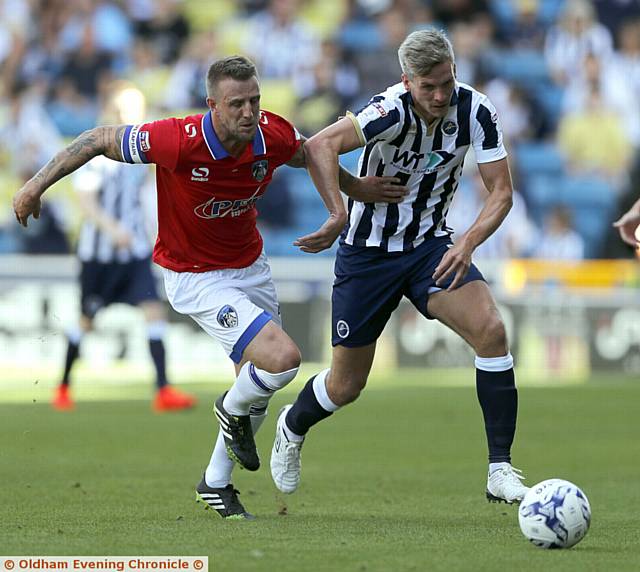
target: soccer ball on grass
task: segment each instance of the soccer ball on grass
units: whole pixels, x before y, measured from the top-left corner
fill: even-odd
[[[541,548],[570,548],[584,538],[590,526],[591,514],[590,504],[586,496],[579,487],[568,481],[560,479],[548,479],[535,485],[527,492],[520,505],[518,514],[520,527],[525,537],[529,539],[533,544]]]

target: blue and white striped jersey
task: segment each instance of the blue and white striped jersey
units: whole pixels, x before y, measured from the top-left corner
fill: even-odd
[[[133,166],[113,161],[103,157],[96,157],[76,172],[73,177],[73,184],[76,191],[97,193],[98,206],[131,233],[133,240],[129,248],[116,248],[110,236],[89,219],[83,222],[78,241],[78,256],[83,262],[94,261],[104,263],[125,263],[135,259],[142,259],[151,256],[152,246],[146,224],[146,217],[140,196],[148,174],[148,166]]]
[[[478,163],[497,161],[507,156],[502,139],[502,133],[495,109],[486,96],[465,84],[457,82],[447,116],[428,125],[413,108],[411,95],[401,82],[373,97],[365,107],[355,114],[349,113],[364,146],[359,162],[359,176],[397,176],[410,191],[400,204],[349,202],[349,218],[341,240],[350,245],[380,247],[389,252],[410,251],[431,236],[444,236],[452,232],[446,225],[446,216],[462,172],[464,159],[468,149],[472,144]]]

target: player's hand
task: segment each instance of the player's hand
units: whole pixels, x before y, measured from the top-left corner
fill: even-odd
[[[626,243],[632,246],[637,247],[640,243],[640,214],[636,214],[631,212],[627,212],[618,220],[613,223],[613,226],[618,229],[621,239]]]
[[[348,195],[355,200],[366,203],[373,203],[377,202],[390,203],[400,203],[408,193],[409,189],[401,184],[401,180],[395,177],[386,177],[366,176],[368,177],[357,178],[349,190]]]
[[[130,246],[133,241],[133,237],[131,233],[126,229],[118,225],[112,232],[112,240],[114,244],[117,248],[126,248]]]
[[[451,291],[458,287],[466,276],[470,268],[473,250],[466,246],[463,240],[461,241],[451,246],[438,265],[435,270],[433,276],[437,287],[441,287],[449,278],[453,276],[453,280],[446,291]]]
[[[343,229],[347,219],[346,213],[339,215],[332,214],[318,230],[312,233],[297,239],[293,244],[299,247],[301,251],[311,253],[317,253],[331,247]]]
[[[40,214],[41,206],[41,193],[34,186],[27,183],[14,195],[13,202],[13,208],[17,220],[22,226],[27,227],[29,215],[32,215],[34,219],[38,219]]]

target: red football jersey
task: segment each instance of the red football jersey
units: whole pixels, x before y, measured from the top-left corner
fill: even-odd
[[[158,200],[158,235],[154,250],[153,260],[159,265],[178,272],[201,272],[226,268],[244,268],[253,263],[261,253],[263,242],[256,225],[256,201],[264,192],[276,168],[290,160],[301,144],[300,135],[288,121],[273,113],[262,111],[255,137],[238,160],[229,155],[222,146],[215,132],[210,111],[203,115],[166,119],[144,124],[127,126],[122,145],[123,158],[130,163],[155,163]]]

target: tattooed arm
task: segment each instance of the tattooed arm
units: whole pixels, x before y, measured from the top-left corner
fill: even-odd
[[[68,146],[57,154],[28,181],[24,185],[15,195],[13,201],[14,212],[19,223],[26,227],[30,215],[37,219],[40,213],[41,203],[40,198],[45,191],[56,182],[79,168],[96,156],[102,155],[117,161],[124,162],[121,150],[122,139],[126,126],[101,126],[84,132]]]

